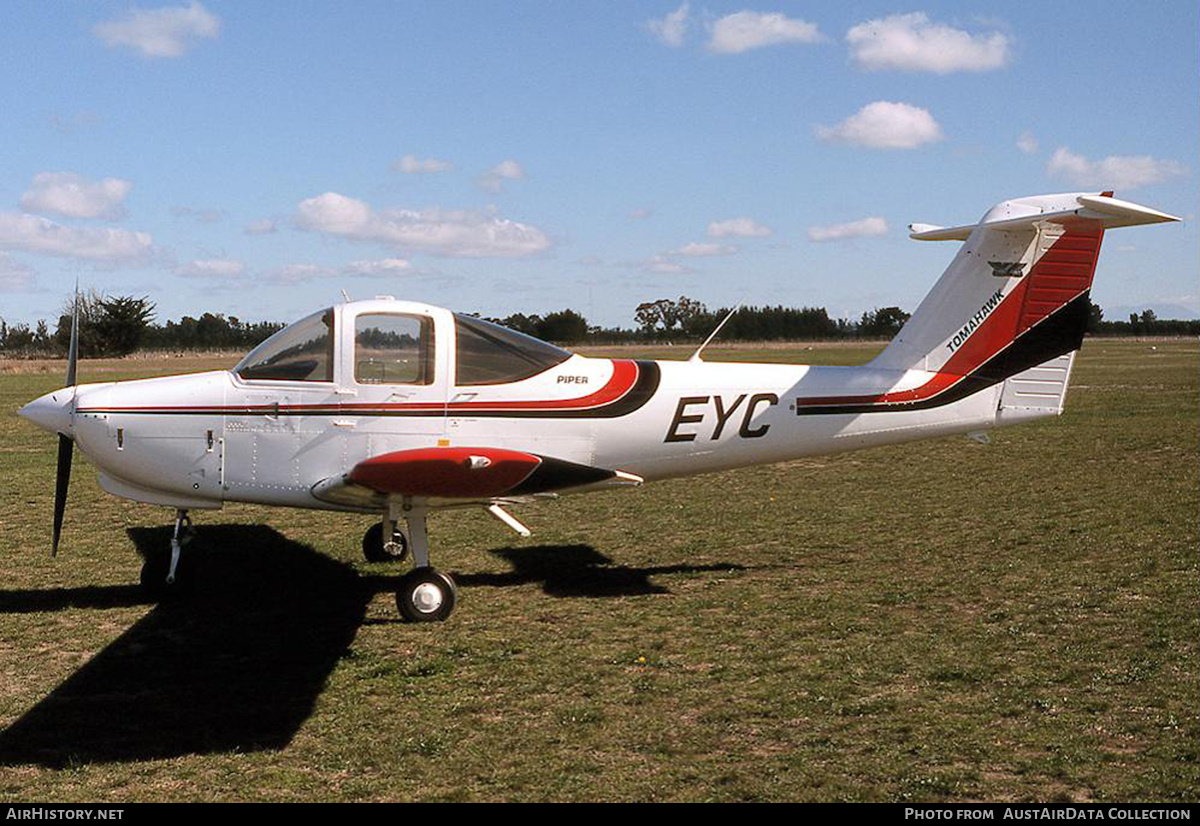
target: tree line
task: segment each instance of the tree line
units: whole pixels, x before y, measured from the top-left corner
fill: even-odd
[[[569,308],[544,315],[513,314],[506,317],[486,319],[544,340],[567,344],[593,343],[597,344],[703,340],[732,312],[720,335],[721,339],[748,341],[866,339],[893,338],[910,316],[898,307],[875,308],[856,319],[831,318],[824,307],[747,306],[709,310],[703,303],[685,296],[642,303],[635,309],[631,328],[593,326],[578,312]],[[197,318],[189,316],[159,324],[155,319],[155,305],[147,297],[107,296],[94,291],[79,295],[80,354],[84,357],[119,357],[139,350],[190,351],[221,350],[249,350],[286,325],[278,321],[245,322],[237,317],[205,312]],[[0,317],[0,354],[11,356],[61,356],[67,352],[71,333],[72,305],[69,301],[62,309],[53,329],[42,319],[32,327],[26,324],[9,325]],[[1102,308],[1093,303],[1089,312],[1088,332],[1095,335],[1126,336],[1200,336],[1200,320],[1159,320],[1151,309],[1129,316],[1128,320],[1104,320]]]
[[[198,318],[185,316],[178,321],[169,320],[164,325],[155,323],[155,305],[146,297],[108,296],[92,291],[78,295],[79,349],[81,357],[120,357],[139,350],[207,350],[250,349],[286,325],[278,322],[244,322],[236,317],[227,318],[221,314],[205,313]],[[0,352],[9,355],[65,355],[69,346],[74,305],[73,299],[64,305],[52,331],[46,320],[40,320],[32,327],[25,324],[9,325],[0,317]]]

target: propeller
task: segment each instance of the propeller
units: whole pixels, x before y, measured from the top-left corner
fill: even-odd
[[[60,539],[70,478],[73,454],[74,439],[70,436],[59,432],[53,521],[52,556],[56,556]],[[74,417],[77,376],[79,317],[79,301],[78,286],[77,284],[72,311],[72,322],[68,356],[66,384],[72,391],[71,411],[72,423]]]

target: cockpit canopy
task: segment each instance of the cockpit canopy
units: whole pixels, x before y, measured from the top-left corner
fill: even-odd
[[[354,337],[339,346],[352,346],[353,382],[362,385],[427,385],[446,380],[437,373],[449,369],[448,360],[437,360],[435,324],[449,314],[437,316],[416,312],[390,311],[373,307],[353,315]],[[459,386],[495,385],[520,381],[543,372],[572,357],[568,351],[497,324],[468,315],[453,314],[453,338],[455,383]],[[334,382],[339,343],[334,309],[323,309],[279,331],[245,356],[233,370],[244,380]],[[347,376],[336,379],[348,384],[352,378]],[[350,324],[349,314],[342,316],[344,323]]]
[[[569,352],[530,336],[472,316],[455,313],[456,353],[456,383],[461,386],[486,385],[515,382],[534,376],[563,362],[571,356]]]
[[[334,352],[333,321],[333,309],[324,309],[288,326],[271,336],[251,351],[235,366],[234,371],[244,379],[259,380],[317,381],[333,382]]]

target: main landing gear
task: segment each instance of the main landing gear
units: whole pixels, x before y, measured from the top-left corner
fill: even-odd
[[[368,562],[397,562],[402,561],[408,556],[408,540],[404,533],[394,521],[389,541],[384,542],[384,521],[372,525],[365,533],[362,540],[362,546],[364,557]]]
[[[181,565],[183,558],[182,549],[194,538],[195,530],[186,509],[178,509],[170,546],[170,555],[155,554],[146,558],[140,573],[140,584],[144,591],[154,599],[159,600],[179,593],[191,584],[190,578],[186,574],[186,565]]]
[[[401,518],[406,522],[408,541],[403,545],[399,556],[387,557],[401,560],[409,549],[412,554],[414,567],[401,578],[395,596],[397,607],[402,617],[408,622],[432,622],[446,620],[453,611],[457,597],[457,587],[450,576],[430,566],[427,527],[427,508],[407,502],[392,504],[381,524],[372,527],[364,538],[364,552],[368,540],[377,527],[379,537],[386,535],[404,537],[404,533],[399,530],[398,523]]]

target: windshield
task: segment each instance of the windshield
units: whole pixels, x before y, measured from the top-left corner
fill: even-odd
[[[333,381],[333,309],[325,309],[311,315],[277,332],[245,356],[233,370],[244,379],[261,380],[316,381]]]
[[[455,314],[456,342],[456,381],[459,386],[498,384],[519,381],[533,376],[561,363],[571,357],[571,353],[535,338],[472,316]]]

